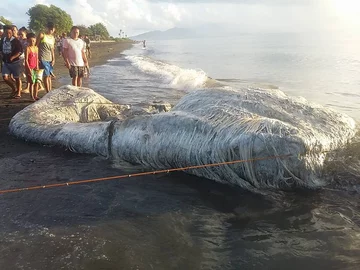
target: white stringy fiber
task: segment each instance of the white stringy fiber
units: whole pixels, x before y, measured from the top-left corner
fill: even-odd
[[[189,93],[169,112],[139,115],[138,111],[126,105],[115,105],[90,89],[65,86],[49,93],[42,99],[26,108],[13,117],[10,124],[11,133],[21,138],[44,144],[62,145],[80,153],[93,153],[147,166],[157,169],[173,168],[238,160],[244,160],[290,154],[290,158],[281,158],[204,168],[189,171],[189,173],[224,183],[237,185],[250,190],[266,188],[279,188],[298,187],[315,188],[326,184],[320,179],[326,152],[341,148],[355,135],[356,129],[355,122],[350,117],[319,105],[312,104],[301,98],[291,98],[278,90],[246,89],[236,90],[222,89],[200,90]],[[121,120],[101,121],[116,116]]]

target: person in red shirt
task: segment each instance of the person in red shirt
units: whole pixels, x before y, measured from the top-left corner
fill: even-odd
[[[39,100],[38,95],[38,85],[39,79],[37,74],[39,69],[38,47],[36,45],[36,35],[32,33],[28,33],[27,36],[27,43],[28,45],[25,52],[25,69],[27,77],[27,80],[30,84],[29,89],[30,95],[33,100]]]

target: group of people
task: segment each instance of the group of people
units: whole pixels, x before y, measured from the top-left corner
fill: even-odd
[[[3,27],[3,33],[0,32],[0,58],[2,75],[5,83],[12,88],[11,98],[21,98],[22,90],[22,84],[21,77],[25,74],[27,81],[27,87],[33,100],[39,100],[38,94],[39,84],[43,83],[46,91],[49,92],[52,88],[52,76],[54,78],[55,50],[60,44],[59,55],[63,58],[65,66],[69,69],[69,73],[74,86],[82,86],[82,79],[89,73],[89,68],[87,55],[90,49],[90,39],[86,36],[84,40],[79,37],[80,29],[76,26],[71,27],[70,37],[67,37],[66,33],[62,33],[62,38],[58,40],[54,37],[55,27],[53,23],[49,22],[46,26],[46,31],[42,32],[37,35],[28,31],[25,27],[19,29],[13,25],[7,25]]]

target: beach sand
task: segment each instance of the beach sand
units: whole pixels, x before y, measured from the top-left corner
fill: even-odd
[[[36,183],[48,184],[55,179],[64,178],[63,173],[65,169],[69,175],[78,175],[78,179],[85,177],[93,176],[93,168],[89,168],[87,162],[82,162],[90,158],[85,155],[79,155],[54,147],[44,147],[44,146],[19,140],[12,136],[8,132],[8,127],[11,117],[28,105],[33,103],[28,93],[22,93],[22,99],[10,99],[10,89],[1,78],[0,81],[0,164],[1,177],[0,188],[28,186],[32,184],[26,180],[33,179],[35,175],[40,179]],[[116,57],[123,51],[130,48],[133,45],[129,42],[109,43],[92,43],[92,57],[89,62],[91,66],[104,64],[109,59]],[[53,88],[61,86],[59,79],[65,77],[62,81],[67,80],[71,85],[71,79],[65,66],[63,59],[57,56],[54,71],[56,77],[53,81]],[[39,97],[45,96],[45,91],[39,91]],[[87,171],[87,175],[81,175],[81,170]],[[79,159],[79,162],[73,159]]]

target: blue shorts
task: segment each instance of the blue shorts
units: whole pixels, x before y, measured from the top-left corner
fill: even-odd
[[[9,76],[12,74],[14,78],[19,78],[22,71],[21,66],[21,61],[16,61],[18,62],[10,63],[5,63],[4,61],[2,68],[2,75],[5,76]]]
[[[46,61],[42,60],[40,62],[40,68],[43,69],[44,69],[44,75],[45,77],[50,76],[52,71],[53,71],[53,66],[52,66],[50,61]]]

